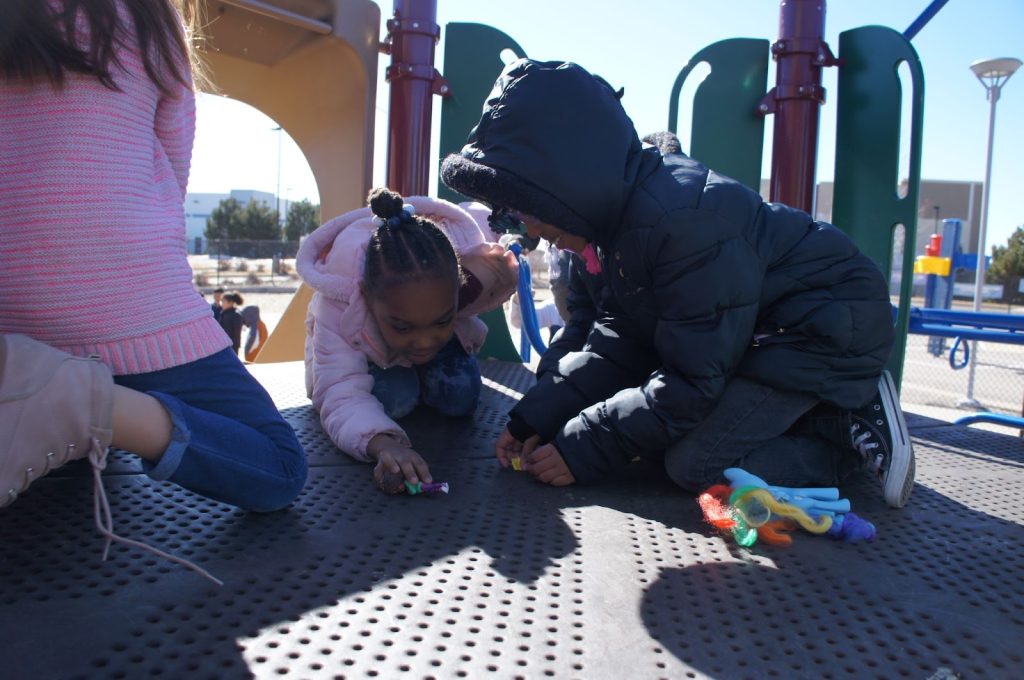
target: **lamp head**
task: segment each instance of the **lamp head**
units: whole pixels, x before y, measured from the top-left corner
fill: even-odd
[[[998,58],[974,61],[970,66],[971,69],[986,88],[1001,87],[1022,64],[1021,60],[1016,58]]]

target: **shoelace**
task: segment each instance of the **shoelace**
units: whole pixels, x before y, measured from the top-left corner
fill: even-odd
[[[114,533],[111,513],[108,501],[102,482],[101,472],[105,469],[107,463],[108,449],[100,444],[98,439],[92,437],[92,444],[88,457],[92,467],[94,482],[94,512],[95,524],[100,533],[107,539],[102,558],[106,560],[113,541],[141,549],[193,570],[218,585],[224,585],[221,581],[205,570],[192,562],[172,555],[142,542],[120,536]]]
[[[854,446],[865,460],[869,468],[875,472],[880,472],[884,461],[884,455],[881,451],[873,455],[871,450],[879,447],[879,443],[868,440],[872,437],[872,432],[868,429],[858,435],[856,434],[860,427],[858,423],[851,424],[851,434],[854,436],[853,441]]]

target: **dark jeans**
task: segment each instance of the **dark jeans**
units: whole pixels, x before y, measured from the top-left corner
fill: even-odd
[[[307,459],[294,431],[283,418],[267,393],[245,368],[232,349],[228,348],[209,357],[181,366],[144,374],[115,376],[115,383],[154,396],[166,407],[172,419],[172,441],[156,466],[144,462],[145,471],[152,479],[169,480],[204,496],[252,511],[270,511],[285,507],[298,495],[307,478]]]
[[[408,415],[420,402],[448,416],[464,416],[474,413],[482,388],[482,381],[476,357],[467,354],[456,336],[451,341],[428,363],[412,367],[395,366],[384,370],[370,362],[369,371],[374,380],[372,393],[381,403],[388,416],[395,419]]]
[[[762,478],[772,485],[795,487],[835,486],[858,465],[851,443],[849,413],[819,402],[813,396],[777,390],[737,376],[730,381],[715,409],[702,423],[666,451],[665,467],[670,477],[683,488],[698,493],[713,484],[725,482],[722,472],[729,467],[739,467]]]

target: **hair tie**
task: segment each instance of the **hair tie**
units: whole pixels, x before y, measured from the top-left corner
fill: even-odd
[[[400,227],[403,222],[413,222],[413,216],[415,213],[415,208],[410,204],[404,204],[402,210],[397,214],[387,218],[376,215],[374,222],[377,227],[389,226],[391,228],[396,229]]]

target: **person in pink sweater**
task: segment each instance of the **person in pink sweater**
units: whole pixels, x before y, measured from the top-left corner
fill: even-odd
[[[373,474],[380,488],[393,492],[401,490],[403,480],[413,484],[432,481],[428,466],[403,430],[395,421],[422,403],[447,417],[473,414],[481,389],[481,377],[475,356],[485,339],[487,327],[475,314],[500,306],[515,290],[518,269],[513,255],[485,238],[485,228],[467,210],[446,201],[424,197],[403,198],[384,188],[370,192],[369,207],[349,212],[325,223],[304,240],[296,259],[297,271],[314,290],[307,317],[306,386],[325,430],[337,447],[358,460],[378,462]],[[477,204],[470,208],[482,215],[490,212]]]
[[[301,445],[262,387],[245,370],[207,304],[195,290],[186,256],[184,204],[195,128],[195,101],[187,31],[183,29],[181,0],[23,0],[4,13],[6,40],[0,45],[0,507],[11,503],[36,479],[70,460],[88,457],[97,471],[105,466],[108,444],[138,455],[151,479],[169,480],[202,495],[249,510],[270,511],[288,506],[306,482],[307,462]],[[100,531],[112,535],[108,516]]]

